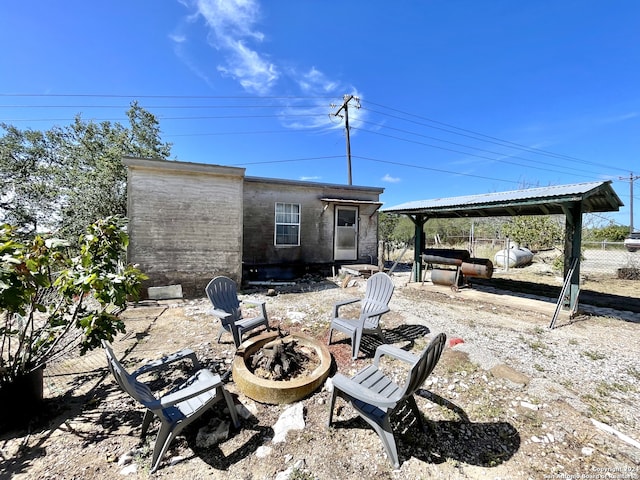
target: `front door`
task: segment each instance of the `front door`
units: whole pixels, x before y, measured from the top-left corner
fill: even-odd
[[[335,227],[334,256],[335,260],[357,260],[358,218],[358,207],[350,207],[336,206],[335,215]]]

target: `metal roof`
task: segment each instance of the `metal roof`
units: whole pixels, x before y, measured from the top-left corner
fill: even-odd
[[[582,213],[618,211],[620,207],[624,205],[611,186],[611,181],[605,181],[543,187],[509,191],[407,202],[396,206],[381,209],[382,212],[400,214],[414,215],[421,214],[431,218],[482,217],[564,214],[567,204],[582,202]]]

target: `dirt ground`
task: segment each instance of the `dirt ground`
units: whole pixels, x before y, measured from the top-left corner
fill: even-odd
[[[450,340],[442,358],[416,399],[426,427],[422,432],[409,412],[402,410],[393,418],[401,465],[397,471],[392,468],[375,433],[339,398],[332,428],[327,428],[329,391],[324,387],[303,400],[304,428],[288,432],[285,443],[272,443],[275,422],[292,405],[266,405],[247,398],[230,377],[225,385],[243,414],[240,429],[231,429],[226,440],[204,449],[195,442],[199,429],[230,419],[225,412],[213,411],[188,428],[172,444],[156,474],[148,474],[157,422],[144,440],[139,437],[143,411],[115,385],[107,369],[103,352],[98,351],[47,368],[46,411],[31,422],[29,428],[0,434],[0,478],[35,479],[145,478],[316,479],[404,479],[435,478],[469,479],[608,478],[640,479],[640,406],[638,400],[640,333],[639,316],[619,304],[617,309],[585,307],[573,318],[562,312],[555,329],[548,328],[555,301],[478,286],[454,292],[449,288],[410,282],[407,272],[393,275],[396,289],[382,327],[388,342],[412,352],[419,352],[437,332],[444,331]],[[230,370],[235,350],[229,334],[216,343],[218,327],[204,299],[185,301],[149,302],[130,307],[124,314],[128,332],[114,341],[114,349],[131,370],[150,360],[185,347],[193,348],[204,366],[222,375]],[[242,297],[266,299],[270,324],[286,332],[299,332],[326,342],[332,306],[338,300],[363,296],[365,280],[357,277],[344,288],[340,279],[307,279],[292,286],[257,287]],[[338,334],[329,349],[335,362],[331,372],[349,375],[371,363],[377,341],[367,338],[356,362],[350,359],[350,343]],[[584,286],[631,299],[639,297],[639,281],[591,279]],[[149,380],[154,388],[167,388],[168,382],[185,378],[189,371],[186,364],[171,375],[155,376]],[[402,366],[394,361],[386,367],[401,376]],[[533,282],[545,276],[535,272],[524,279]]]

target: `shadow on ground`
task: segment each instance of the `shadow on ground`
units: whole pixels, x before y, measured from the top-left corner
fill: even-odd
[[[74,429],[72,425],[84,422],[91,423],[96,420],[91,415],[91,406],[96,405],[105,400],[110,392],[101,385],[85,394],[81,395],[73,395],[73,389],[61,396],[44,400],[39,410],[35,411],[26,423],[14,424],[3,423],[0,427],[0,445],[21,437],[24,441],[14,456],[8,458],[3,455],[0,464],[0,471],[7,472],[11,476],[26,472],[34,461],[47,455],[45,446],[55,431],[65,431],[83,438],[82,442],[84,446],[97,442],[109,435],[108,431],[99,432],[92,429],[92,433],[86,434]],[[124,422],[141,423],[142,416],[137,419],[125,414],[125,418],[119,419],[120,423]],[[29,442],[29,438],[39,438],[36,443]]]
[[[194,452],[194,456],[196,456],[213,468],[217,470],[228,470],[232,465],[241,461],[254,454],[259,447],[265,444],[273,437],[274,433],[272,428],[268,426],[260,426],[257,418],[252,416],[248,419],[241,420],[241,427],[238,429],[231,429],[229,437],[224,443],[225,449],[236,447],[232,452],[225,455],[222,450],[221,445],[215,445],[204,448],[197,445],[197,434],[199,429],[213,417],[204,415],[201,419],[196,422],[185,431],[185,435],[190,449]]]
[[[403,324],[391,329],[382,330],[387,344],[393,344],[398,347],[408,351],[413,348],[417,340],[423,339],[432,332],[427,326]],[[360,346],[360,355],[364,354],[365,357],[373,357],[378,346],[383,344],[382,340],[376,336],[372,335],[363,335]],[[349,339],[343,339],[333,343],[345,342],[350,343]]]
[[[524,294],[531,296],[541,297],[551,303],[555,304],[560,295],[561,290],[561,286],[550,285],[519,280],[503,279],[497,278],[487,279],[473,278],[474,287],[493,288]],[[616,310],[623,310],[640,313],[640,298],[632,297],[621,295],[598,292],[590,290],[581,290],[579,299],[580,303],[596,307],[609,308]]]
[[[466,414],[460,407],[438,395],[426,390],[419,390],[417,394],[452,411],[458,416],[460,420],[441,420],[433,421],[427,418],[423,418],[425,430],[421,431],[415,418],[408,407],[400,408],[392,417],[392,423],[397,444],[399,458],[401,463],[412,457],[427,463],[440,464],[450,460],[483,467],[495,467],[510,459],[519,450],[521,442],[520,435],[514,426],[507,422],[471,422]],[[371,428],[358,416],[348,420],[334,422],[333,428],[362,429]]]

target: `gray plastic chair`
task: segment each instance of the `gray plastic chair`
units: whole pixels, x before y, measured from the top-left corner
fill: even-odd
[[[229,411],[235,427],[239,428],[240,424],[233,400],[222,384],[220,377],[205,369],[199,370],[186,381],[158,399],[147,385],[137,380],[138,376],[148,372],[167,369],[171,363],[187,358],[191,358],[195,368],[199,366],[193,350],[186,349],[148,364],[129,374],[116,357],[110,345],[103,340],[109,368],[118,384],[124,391],[146,408],[142,423],[141,437],[144,437],[154,417],[158,418],[161,422],[153,453],[150,472],[154,473],[158,468],[163,457],[174,438],[188,425],[198,418],[217,402],[223,400]]]
[[[446,337],[445,333],[439,333],[418,356],[390,345],[381,345],[376,350],[373,364],[363,369],[350,378],[338,373],[332,378],[333,392],[329,407],[329,417],[327,425],[331,426],[336,397],[340,397],[346,400],[368,424],[372,426],[381,439],[388,457],[395,468],[399,468],[397,448],[390,420],[391,414],[406,402],[414,414],[421,429],[425,428],[413,394],[419,389],[438,363],[445,345]],[[411,365],[403,387],[397,384],[379,369],[379,359],[384,355],[388,355]]]
[[[363,334],[374,334],[380,337],[386,343],[379,322],[382,315],[390,310],[388,305],[394,290],[394,284],[390,277],[384,272],[378,272],[370,277],[367,281],[363,300],[353,299],[337,302],[334,306],[329,332],[328,344],[331,344],[333,331],[337,330],[349,336],[352,344],[352,359],[357,358]],[[342,306],[362,301],[359,319],[348,319],[340,317],[339,310]]]
[[[265,302],[260,300],[240,301],[237,294],[237,287],[235,282],[230,278],[223,276],[219,276],[212,279],[207,286],[205,290],[208,297],[213,306],[210,312],[221,320],[221,326],[217,337],[218,344],[223,333],[230,332],[233,336],[234,343],[237,349],[242,342],[242,338],[245,333],[263,325],[269,330],[268,320]],[[241,307],[241,303],[248,305],[252,305],[259,306],[262,314],[254,318],[243,318]]]

